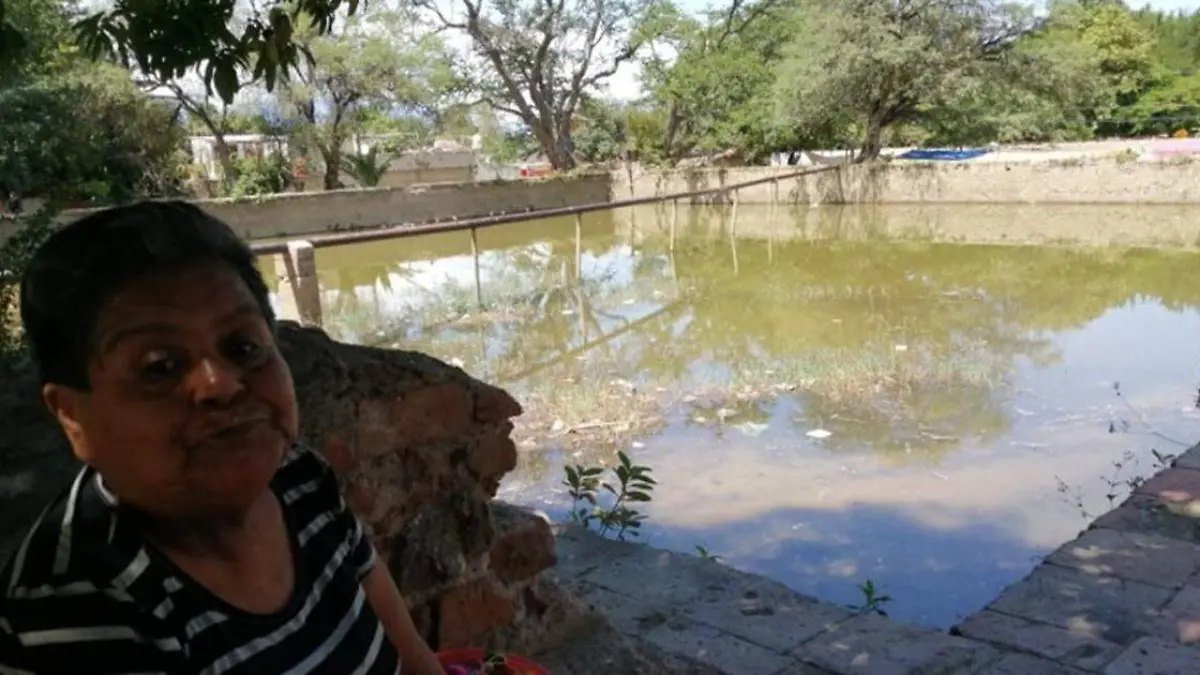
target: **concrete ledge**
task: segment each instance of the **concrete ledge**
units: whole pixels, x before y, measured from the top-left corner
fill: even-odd
[[[498,181],[461,183],[440,183],[390,188],[351,189],[319,192],[286,193],[247,198],[198,200],[194,203],[229,223],[246,239],[275,239],[341,231],[348,231],[453,218],[461,219],[494,214],[538,210],[609,201],[610,177],[607,173],[586,175],[538,180]],[[73,210],[63,213],[62,221],[68,223],[95,210]],[[11,221],[0,222],[0,242],[8,237],[15,226]]]
[[[740,204],[771,203],[777,193],[783,203],[805,205],[852,203],[1061,203],[1200,204],[1200,161],[1119,162],[1112,159],[1080,160],[1001,162],[923,162],[903,161],[850,165],[834,171],[781,180],[777,189],[769,183],[738,191]],[[635,169],[632,173],[622,170],[612,172],[612,196],[613,200],[701,190],[793,173],[803,167],[786,166],[672,170]]]

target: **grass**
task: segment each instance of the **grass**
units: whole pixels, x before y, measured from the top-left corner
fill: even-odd
[[[900,397],[924,390],[947,390],[1002,386],[1003,379],[994,367],[986,363],[982,356],[965,351],[946,354],[923,354],[888,346],[858,350],[822,350],[800,357],[764,364],[762,368],[739,370],[734,377],[734,386],[763,389],[768,388],[806,391],[820,396],[832,402],[847,405],[864,404],[878,399]]]

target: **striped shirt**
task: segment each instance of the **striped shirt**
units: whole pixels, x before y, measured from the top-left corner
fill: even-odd
[[[358,520],[347,510],[329,465],[317,453],[293,447],[273,479],[272,489],[280,501],[292,540],[296,569],[294,590],[285,608],[272,614],[251,614],[229,605],[184,574],[147,543],[92,468],[83,469],[68,491],[44,511],[0,576],[0,675],[85,673],[99,675],[158,673],[209,675],[278,674],[396,675],[400,659],[367,601],[360,582],[375,563],[375,553]]]

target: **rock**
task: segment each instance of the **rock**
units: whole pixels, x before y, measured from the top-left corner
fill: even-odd
[[[419,627],[435,647],[485,645],[512,638],[499,635],[518,621],[534,620],[548,608],[537,592],[536,574],[554,564],[554,541],[545,519],[507,505],[490,505],[502,477],[516,466],[517,451],[511,439],[512,420],[523,408],[503,390],[472,378],[460,369],[423,354],[334,343],[323,331],[284,322],[279,331],[281,347],[294,373],[305,440],[323,452],[337,471],[349,504],[359,515],[409,603]]]

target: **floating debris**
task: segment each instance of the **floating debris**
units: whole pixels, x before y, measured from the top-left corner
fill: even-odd
[[[734,427],[740,432],[749,437],[756,437],[760,435],[766,430],[768,429],[768,425],[764,423],[759,423],[747,421]]]
[[[831,432],[824,429],[813,429],[806,433],[807,436],[816,439],[824,439],[833,436]]]
[[[894,345],[894,352],[905,352],[908,350],[908,346],[905,344],[898,344]]]

